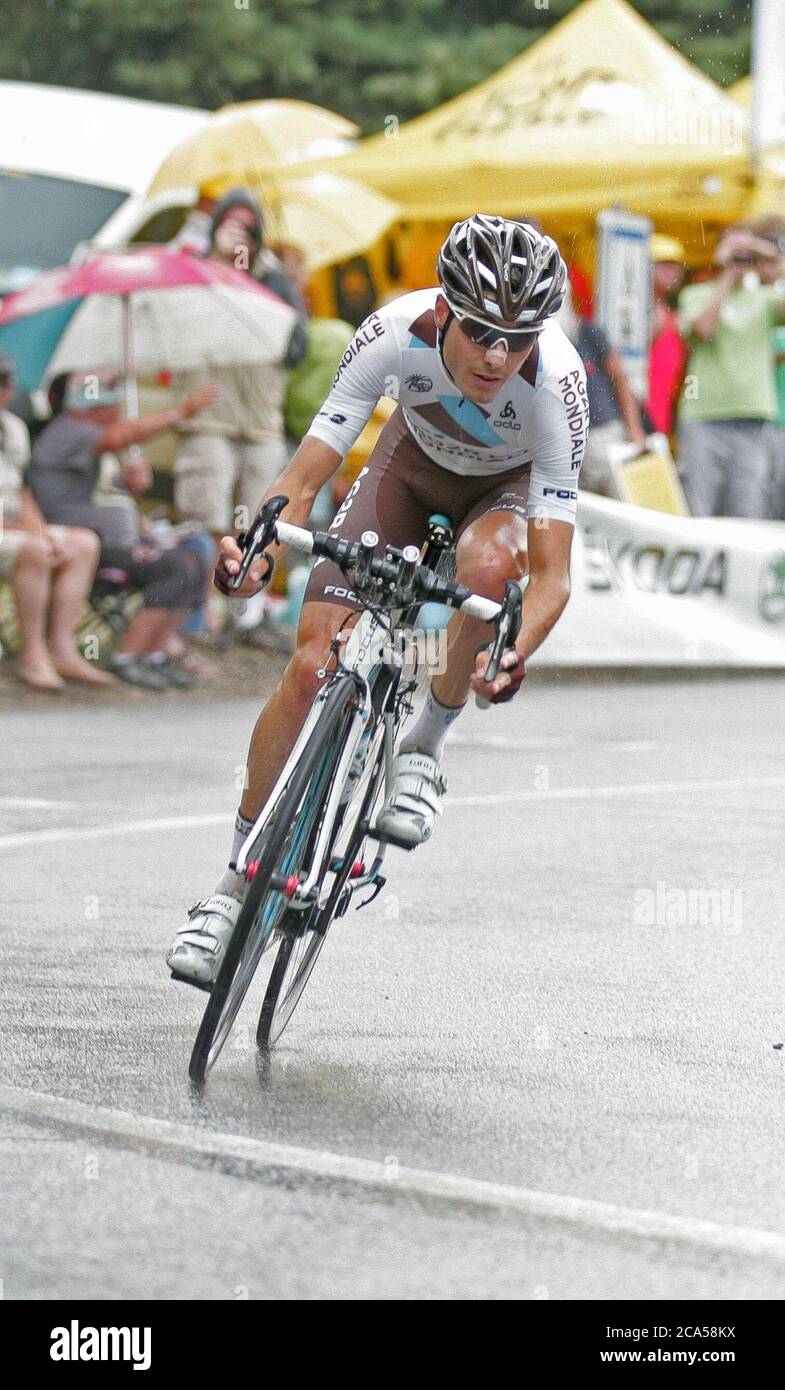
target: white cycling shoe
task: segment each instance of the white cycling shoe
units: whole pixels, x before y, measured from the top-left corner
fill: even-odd
[[[243,904],[241,899],[232,895],[216,893],[207,899],[196,903],[189,909],[187,925],[180,929],[165,957],[174,977],[208,990],[212,987],[220,969],[225,951],[234,930]]]
[[[377,817],[376,830],[386,839],[403,848],[411,849],[427,840],[432,833],[437,817],[442,814],[442,798],[447,790],[447,783],[440,771],[439,761],[432,755],[416,751],[398,753],[393,764],[394,784],[389,797]]]

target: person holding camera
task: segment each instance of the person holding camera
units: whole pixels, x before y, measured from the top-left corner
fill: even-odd
[[[689,348],[686,375],[678,410],[678,462],[682,483],[691,514],[761,518],[769,516],[770,461],[767,424],[778,416],[771,341],[772,327],[785,320],[785,260],[780,245],[741,225],[727,229],[719,241],[714,258],[714,279],[687,287],[678,298],[679,326]]]

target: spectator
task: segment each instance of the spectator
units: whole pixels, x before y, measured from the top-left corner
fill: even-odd
[[[99,556],[99,543],[91,531],[78,527],[47,526],[24,479],[30,456],[29,434],[25,423],[8,409],[15,387],[15,363],[7,353],[0,353],[0,580],[10,581],[15,595],[20,630],[21,650],[18,675],[34,689],[56,691],[63,689],[65,679],[101,686],[113,684],[113,678],[84,659],[77,649],[75,632],[90,592]]]
[[[608,495],[614,492],[609,462],[609,451],[612,445],[631,439],[641,448],[646,447],[646,434],[639,405],[631,390],[621,357],[612,347],[604,330],[596,323],[576,316],[571,294],[568,290],[558,317],[559,324],[576,347],[586,370],[590,425],[585,455],[581,470],[581,485],[591,491]]]
[[[169,656],[170,643],[189,609],[201,600],[208,565],[203,554],[182,544],[169,549],[143,536],[138,508],[129,508],[120,497],[115,506],[93,500],[103,453],[119,452],[187,419],[214,401],[217,388],[208,385],[196,391],[178,407],[134,420],[121,420],[121,390],[112,377],[98,373],[69,377],[63,408],[37,438],[29,480],[44,515],[51,521],[90,527],[101,539],[101,567],[120,572],[143,596],[143,606],[133,619],[108,665],[115,674],[131,684],[154,690],[191,685],[193,679],[174,665]],[[146,491],[152,476],[145,461],[125,464],[122,471],[124,485],[133,495]]]
[[[51,414],[49,419],[53,419],[63,411],[69,373],[62,373],[51,379],[47,391],[48,402]]]
[[[777,324],[772,331],[772,347],[777,407],[777,414],[765,428],[768,447],[770,473],[769,478],[769,509],[766,516],[778,520],[785,520],[785,324]],[[777,252],[785,250],[785,218],[773,214],[759,217],[750,222],[749,229],[756,235],[769,242]],[[764,283],[774,283],[783,268],[778,258],[760,264],[759,272]]]
[[[283,416],[286,380],[285,364],[236,364],[209,368],[209,376],[223,386],[221,398],[181,430],[175,469],[175,501],[181,516],[199,521],[218,538],[235,527],[234,501],[242,507],[244,523],[252,517],[264,492],[287,464]],[[297,307],[304,320],[305,310],[289,278],[275,257],[263,249],[264,224],[259,206],[248,192],[236,188],[218,203],[213,216],[209,256],[251,274],[255,269],[262,284]],[[207,371],[178,372],[172,385],[180,397],[204,380]],[[302,359],[306,342],[303,320],[296,327],[297,340],[287,362]]]
[[[777,406],[771,342],[772,328],[785,317],[785,297],[781,286],[772,282],[783,274],[783,259],[775,246],[742,226],[727,229],[719,241],[714,257],[715,275],[711,281],[686,287],[679,296],[679,323],[688,345],[687,376],[678,409],[678,464],[688,505],[695,516],[766,517],[769,512],[769,443],[766,423],[776,418]]]
[[[285,299],[301,316],[310,314],[308,283],[310,276],[306,254],[298,247],[288,243],[279,243],[274,247],[269,259],[263,262],[262,271],[259,277],[261,282]],[[283,272],[284,280],[278,279],[278,289],[275,288],[275,280],[271,280],[271,272]],[[304,355],[308,331],[302,334],[302,346]],[[293,356],[299,360],[301,354],[296,346]],[[290,348],[289,359],[291,365],[296,365]],[[262,253],[266,259],[268,252]],[[265,264],[268,268],[265,273]]]
[[[684,246],[674,237],[656,234],[651,238],[651,255],[653,263],[653,294],[649,367],[649,393],[645,408],[645,415],[649,429],[668,435],[672,432],[677,401],[683,380],[687,353],[686,346],[678,330],[678,322],[675,310],[675,300],[684,283],[686,272]]]

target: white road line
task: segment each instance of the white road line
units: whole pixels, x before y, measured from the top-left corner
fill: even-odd
[[[602,746],[615,751],[626,752],[638,752],[651,751],[655,749],[659,746],[657,742],[653,740],[604,740]]]
[[[488,733],[462,733],[456,732],[448,735],[447,746],[469,747],[524,751],[546,749],[574,749],[578,743],[577,736],[547,736],[527,738]],[[631,740],[601,739],[596,746],[615,751],[630,753],[652,751],[659,746],[655,740],[645,739]]]
[[[635,783],[590,787],[531,789],[451,797],[446,797],[445,808],[503,804],[522,801],[583,800],[610,798],[617,796],[645,796],[657,794],[679,794],[687,792],[713,792],[747,788],[752,789],[785,788],[785,777],[780,776],[770,777],[705,780],[670,782]]]
[[[624,796],[710,792],[749,788],[770,789],[785,788],[785,775],[771,777],[618,784],[609,786],[514,790],[465,796],[446,797],[446,808],[509,804],[517,802],[603,799]],[[228,811],[201,815],[177,816],[117,823],[113,825],[81,828],[68,827],[0,835],[0,850],[72,841],[85,841],[146,833],[224,825],[232,821],[235,812]]]
[[[234,1174],[239,1161],[246,1175],[267,1175],[278,1171],[347,1182],[363,1188],[422,1197],[485,1210],[515,1212],[531,1218],[564,1223],[588,1233],[620,1234],[650,1240],[681,1243],[699,1249],[785,1261],[785,1236],[756,1229],[679,1216],[427,1170],[399,1166],[393,1173],[383,1162],[241,1136],[200,1130],[187,1125],[84,1104],[79,1101],[0,1085],[0,1107],[26,1119],[55,1125],[61,1130],[192,1164],[208,1159],[231,1163]]]
[[[70,808],[80,804],[73,801],[59,801],[35,798],[27,798],[8,796],[0,796],[0,807],[42,809],[51,809]]]
[[[176,829],[194,828],[230,823],[236,812],[226,811],[198,815],[165,817],[83,828],[65,827],[39,831],[21,832],[0,836],[0,849],[68,841],[83,841]]]
[[[573,748],[577,745],[577,736],[561,736],[522,738],[502,734],[482,733],[471,734],[454,732],[448,735],[447,746],[467,747],[527,750]]]

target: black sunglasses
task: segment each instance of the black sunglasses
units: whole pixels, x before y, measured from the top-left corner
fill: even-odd
[[[12,372],[0,370],[0,387],[7,387],[15,385],[15,376]]]
[[[526,330],[526,331],[511,330],[504,327],[493,327],[472,318],[459,318],[455,315],[456,319],[464,335],[477,345],[491,347],[501,340],[505,340],[509,351],[515,353],[523,351],[533,343],[539,335],[539,331]]]

